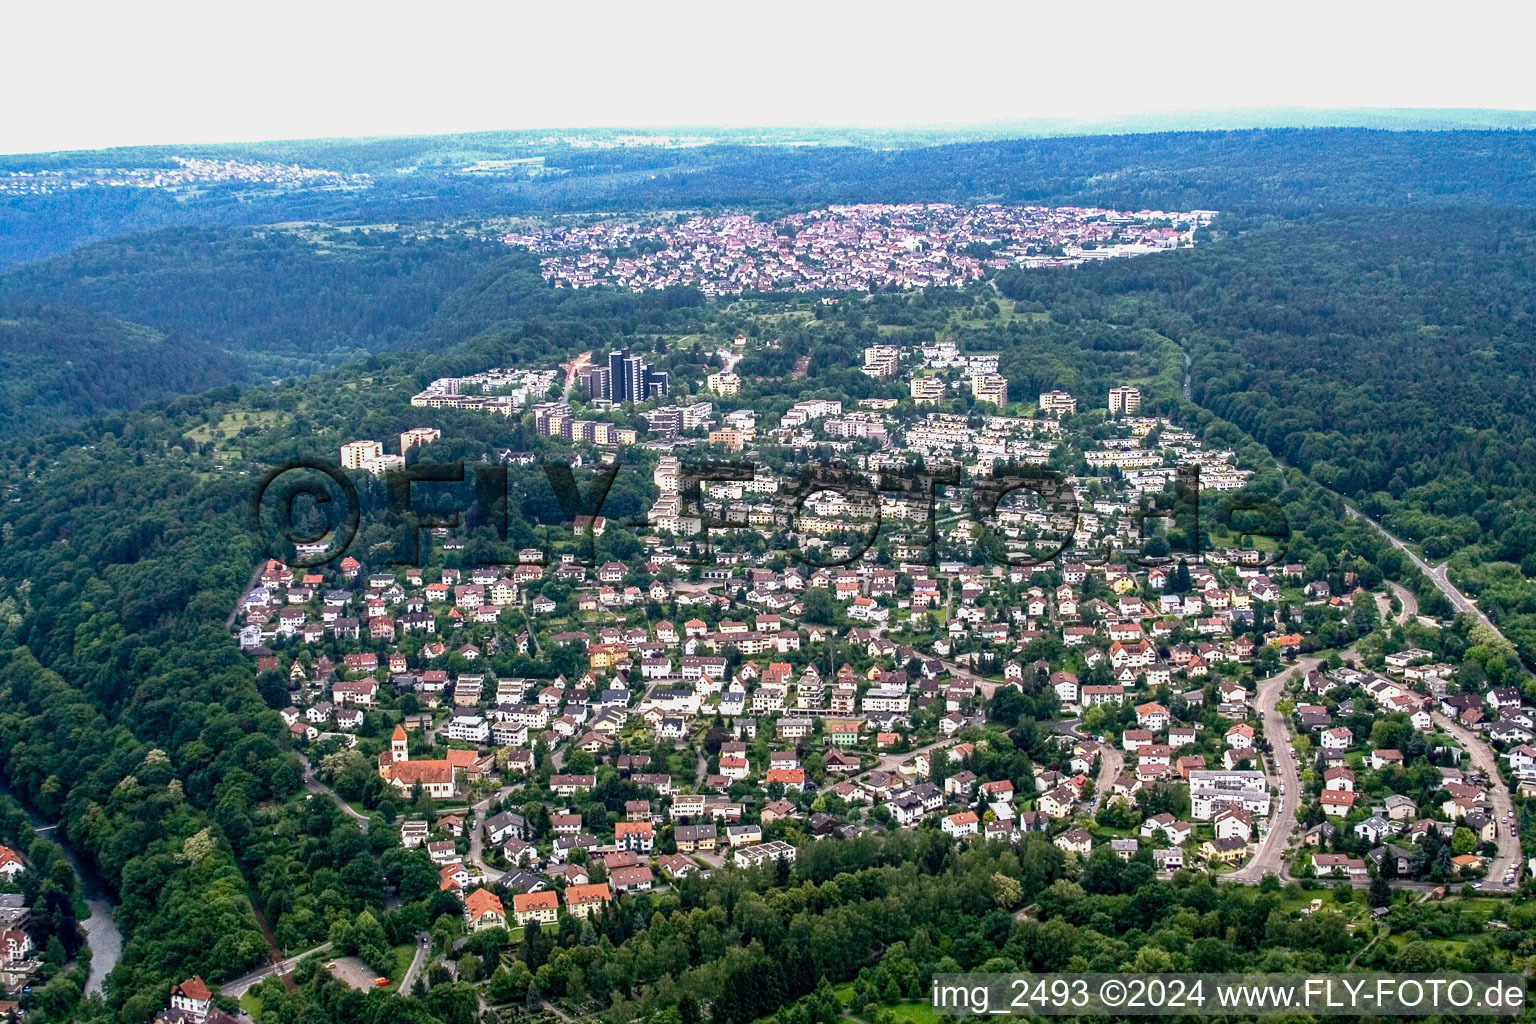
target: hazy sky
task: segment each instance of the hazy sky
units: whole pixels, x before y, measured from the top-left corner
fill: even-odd
[[[623,2],[493,2],[277,0],[248,4],[179,0],[2,0],[0,14],[6,41],[0,66],[0,152],[20,152],[115,145],[607,125],[959,124],[1046,117],[1100,118],[1142,113],[1258,106],[1479,107],[1536,110],[1536,77],[1528,72],[1536,5],[1522,3],[1302,2],[930,2]]]

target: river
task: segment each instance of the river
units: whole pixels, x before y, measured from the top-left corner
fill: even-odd
[[[26,811],[39,835],[56,843],[64,850],[80,880],[82,897],[90,912],[89,917],[79,922],[91,952],[91,961],[85,989],[86,995],[102,992],[104,979],[120,960],[122,952],[122,936],[115,922],[115,902],[96,872],[82,861],[68,843],[62,829],[57,824],[47,822],[33,806],[6,787],[0,785],[0,793],[12,796]]]

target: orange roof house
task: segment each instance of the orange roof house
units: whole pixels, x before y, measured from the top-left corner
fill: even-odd
[[[506,927],[506,915],[502,904],[495,894],[484,888],[478,888],[466,898],[464,911],[466,924],[471,932],[492,927]]]
[[[599,912],[603,906],[611,902],[612,898],[611,892],[606,882],[567,886],[565,893],[567,911],[579,917],[585,917],[595,912]]]
[[[558,901],[556,893],[552,890],[517,894],[513,896],[513,912],[518,925],[524,926],[533,921],[544,923],[553,923],[557,918]]]
[[[805,773],[803,769],[794,768],[792,769],[769,769],[766,774],[766,782],[771,783],[777,782],[791,787],[803,788],[805,784]]]

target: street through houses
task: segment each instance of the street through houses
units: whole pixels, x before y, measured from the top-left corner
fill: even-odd
[[[1299,761],[1291,756],[1295,735],[1289,716],[1280,713],[1276,705],[1283,698],[1288,680],[1301,678],[1324,663],[1321,657],[1308,657],[1257,683],[1256,706],[1262,718],[1269,754],[1264,768],[1271,781],[1278,809],[1252,860],[1241,868],[1222,877],[1224,881],[1253,885],[1271,873],[1289,882],[1293,877],[1284,858],[1297,830],[1296,809],[1301,788]],[[1510,892],[1516,887],[1503,883],[1506,870],[1520,861],[1519,842],[1511,829],[1513,805],[1511,796],[1498,771],[1497,755],[1480,736],[1436,713],[1434,721],[1462,744],[1480,771],[1488,778],[1491,800],[1497,820],[1498,852],[1479,888],[1486,892]],[[1436,884],[1398,879],[1392,881],[1393,887],[1427,891]],[[1351,648],[1340,655],[1348,662],[1358,654]],[[1366,880],[1356,880],[1357,888],[1370,884]]]
[[[1265,767],[1273,785],[1277,776],[1279,784],[1273,795],[1279,809],[1272,819],[1269,830],[1250,862],[1226,877],[1229,881],[1254,884],[1268,874],[1283,876],[1286,872],[1285,850],[1296,828],[1295,810],[1300,794],[1300,782],[1297,760],[1291,756],[1293,735],[1289,718],[1278,711],[1277,704],[1283,694],[1288,679],[1301,677],[1321,664],[1322,659],[1311,656],[1257,683],[1256,703],[1270,750],[1269,765]]]
[[[1504,884],[1505,873],[1512,868],[1518,869],[1521,859],[1520,844],[1511,827],[1515,821],[1512,797],[1500,774],[1497,755],[1480,736],[1437,712],[1434,717],[1436,724],[1456,738],[1467,749],[1474,764],[1488,779],[1497,832],[1497,852],[1483,884],[1484,890],[1499,891],[1513,888]]]

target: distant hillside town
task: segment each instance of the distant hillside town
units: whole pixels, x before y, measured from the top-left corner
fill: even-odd
[[[674,224],[611,223],[508,233],[502,239],[506,245],[540,254],[543,276],[558,286],[577,288],[609,284],[635,291],[692,284],[708,295],[782,291],[800,292],[958,286],[981,278],[986,270],[1023,266],[1071,266],[1094,260],[1137,255],[1194,245],[1194,232],[1212,221],[1215,211],[1166,212],[986,204],[974,207],[921,203],[838,205],[767,221],[748,215],[699,216]]]

